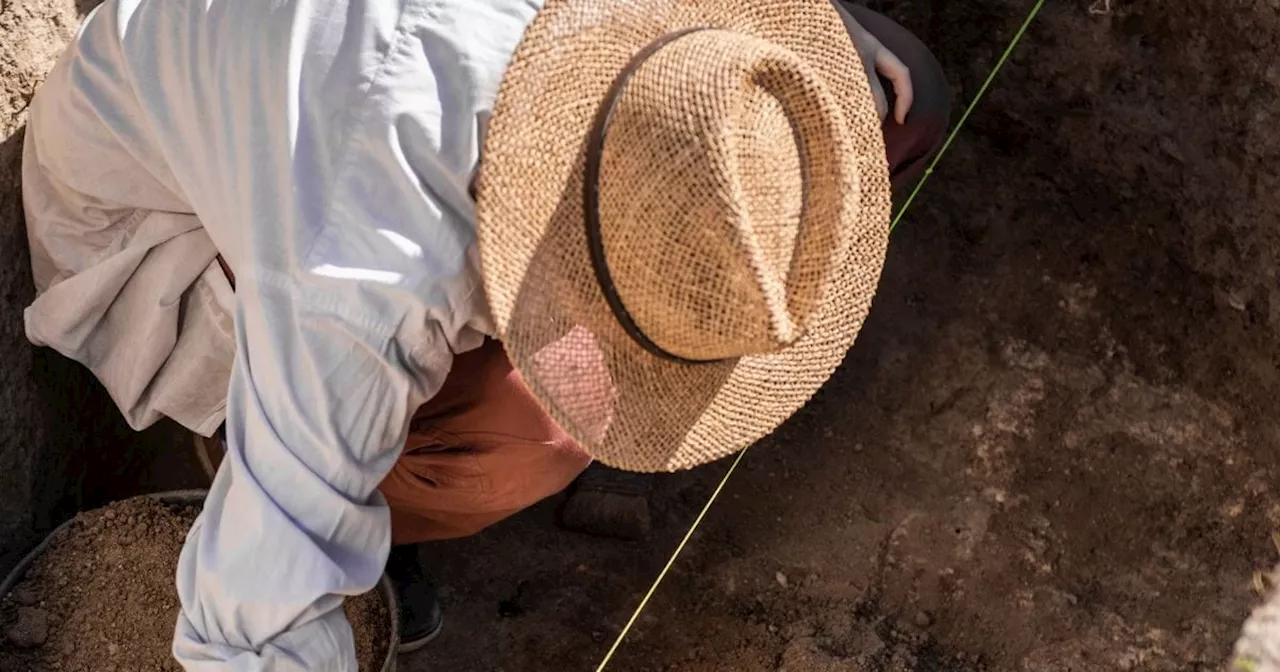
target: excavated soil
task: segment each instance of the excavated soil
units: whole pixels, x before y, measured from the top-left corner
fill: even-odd
[[[1273,0],[1065,0],[1048,4],[957,138],[894,236],[880,293],[858,344],[834,379],[801,414],[751,451],[609,666],[609,670],[955,672],[1222,671],[1253,604],[1252,573],[1277,561],[1269,536],[1280,527],[1277,450],[1280,439],[1280,293],[1277,289],[1280,199],[1280,6]],[[723,463],[662,479],[655,500],[655,535],[647,544],[629,544],[566,534],[552,526],[553,501],[471,539],[434,545],[425,552],[445,589],[446,627],[439,641],[399,662],[403,670],[593,670],[728,465]],[[879,0],[868,3],[902,21],[936,49],[962,104],[972,99],[1032,4],[1029,0]],[[75,9],[63,0],[11,0],[0,7],[0,188],[0,216],[13,216],[19,113]],[[2,223],[9,240],[20,240],[17,220]]]
[[[8,595],[0,597],[0,624],[6,640],[0,651],[0,671],[17,672],[55,670],[83,672],[181,671],[170,652],[179,605],[174,579],[178,556],[189,528],[199,513],[195,507],[173,507],[144,496],[119,502],[77,516],[27,572],[22,582]],[[375,591],[347,600],[345,608],[355,634],[359,672],[377,672],[386,654],[389,635],[387,609]]]

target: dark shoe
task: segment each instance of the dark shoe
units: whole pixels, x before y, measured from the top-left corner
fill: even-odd
[[[631,541],[641,541],[648,537],[651,527],[649,497],[654,478],[653,474],[628,472],[606,467],[599,463],[593,463],[576,479],[560,512],[559,521],[562,528],[577,532]]]
[[[386,569],[386,573],[394,588],[400,604],[400,623],[401,635],[398,653],[407,653],[418,650],[434,639],[442,629],[443,615],[434,583],[421,564],[416,545],[392,546]]]

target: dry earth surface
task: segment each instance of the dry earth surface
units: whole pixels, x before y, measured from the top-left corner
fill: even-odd
[[[801,414],[751,452],[609,668],[613,670],[955,672],[983,670],[1052,672],[1221,670],[1253,604],[1252,573],[1276,562],[1269,535],[1280,526],[1278,484],[1280,293],[1277,289],[1280,131],[1280,5],[1273,0],[1065,1],[1048,3],[894,236],[879,298],[859,342],[841,371]],[[592,670],[726,467],[723,463],[663,479],[656,499],[657,533],[647,545],[592,539],[556,531],[552,501],[472,539],[425,548],[448,602],[446,633],[428,649],[400,660],[405,670]],[[6,245],[22,242],[15,204],[16,130],[23,106],[55,46],[74,26],[75,10],[66,0],[8,0],[0,6],[0,183],[0,217]],[[962,102],[970,101],[1032,4],[1027,0],[870,2],[905,23],[935,48]],[[25,269],[5,268],[0,279],[20,283]],[[6,323],[0,334],[18,340],[21,330]]]

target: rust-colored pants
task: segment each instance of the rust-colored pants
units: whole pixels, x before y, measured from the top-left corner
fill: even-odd
[[[379,487],[391,508],[393,544],[408,544],[470,535],[565,488],[591,461],[578,445],[541,409],[510,364],[500,344],[489,340],[482,348],[457,357],[441,391],[415,414],[402,457]],[[893,184],[898,189],[919,176],[932,153],[939,147],[949,122],[950,95],[941,69],[926,47],[900,25],[865,8],[840,0],[855,18],[908,66],[912,74],[915,99],[905,124],[899,125],[889,117],[884,124],[888,163]],[[892,86],[884,81],[890,111],[894,100]]]
[[[391,508],[393,544],[403,544],[470,535],[566,487],[591,461],[578,445],[537,404],[497,341],[488,340],[480,349],[457,356],[441,390],[414,415],[402,457],[379,487]]]

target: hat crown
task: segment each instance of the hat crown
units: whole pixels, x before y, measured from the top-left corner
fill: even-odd
[[[826,278],[841,262],[847,243],[840,224],[852,199],[842,156],[844,120],[839,106],[807,63],[788,49],[756,36],[710,28],[676,38],[638,64],[613,103],[602,148],[597,186],[600,234],[605,259],[617,296],[638,330],[661,350],[688,360],[716,360],[780,351],[800,338],[820,305]]]

